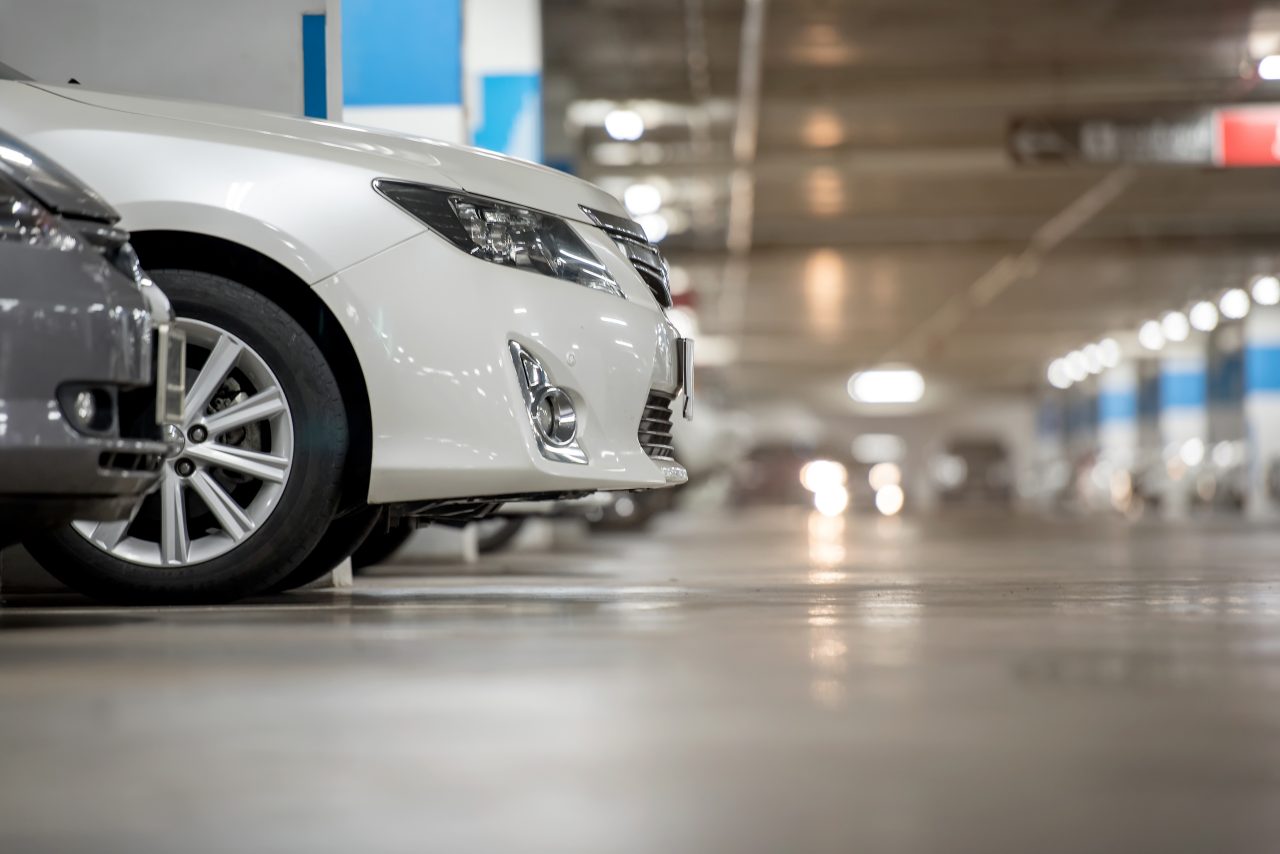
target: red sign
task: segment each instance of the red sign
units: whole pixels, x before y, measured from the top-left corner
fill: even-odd
[[[1228,167],[1251,167],[1280,166],[1280,106],[1245,106],[1218,110],[1215,114],[1216,145],[1215,158],[1217,165]]]

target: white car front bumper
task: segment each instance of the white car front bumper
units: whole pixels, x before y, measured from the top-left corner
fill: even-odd
[[[317,283],[316,290],[342,324],[360,360],[370,400],[373,441],[369,499],[372,504],[484,496],[662,487],[686,480],[685,470],[673,460],[651,459],[639,442],[638,430],[650,392],[675,396],[682,388],[678,333],[650,299],[625,299],[552,278],[471,258],[427,231]],[[538,446],[511,354],[512,341],[536,357],[556,386],[570,393],[577,413],[579,441],[585,464],[547,459]],[[673,417],[679,417],[680,401],[672,401]]]

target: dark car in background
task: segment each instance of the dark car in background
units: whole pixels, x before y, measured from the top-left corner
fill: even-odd
[[[13,137],[0,131],[0,544],[12,543],[45,526],[81,519],[107,526],[117,525],[156,483],[167,448],[159,424],[183,404],[182,348],[170,327],[169,301],[142,271],[115,210],[70,173]]]

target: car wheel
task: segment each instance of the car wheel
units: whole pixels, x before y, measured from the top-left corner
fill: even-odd
[[[334,519],[320,541],[309,555],[281,581],[272,587],[274,593],[300,588],[318,580],[356,552],[363,544],[383,518],[382,506],[365,505]]]
[[[151,274],[172,302],[177,325],[187,334],[187,404],[184,422],[163,428],[170,445],[158,488],[137,505],[130,520],[110,523],[76,522],[30,540],[29,550],[50,573],[74,589],[100,600],[181,604],[228,601],[262,592],[279,583],[313,551],[335,515],[348,441],[347,418],[335,378],[315,342],[282,308],[249,287],[219,276],[188,270],[155,270]]]

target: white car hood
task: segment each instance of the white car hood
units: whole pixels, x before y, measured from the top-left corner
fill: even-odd
[[[554,169],[492,152],[398,133],[216,104],[144,97],[87,90],[75,87],[32,84],[53,94],[90,105],[126,113],[225,128],[316,144],[307,150],[307,156],[324,157],[327,150],[346,159],[353,155],[380,158],[386,177],[421,180],[415,169],[397,170],[396,163],[436,170],[469,192],[516,203],[581,221],[587,221],[580,204],[626,218],[628,214],[614,197],[594,185]]]

